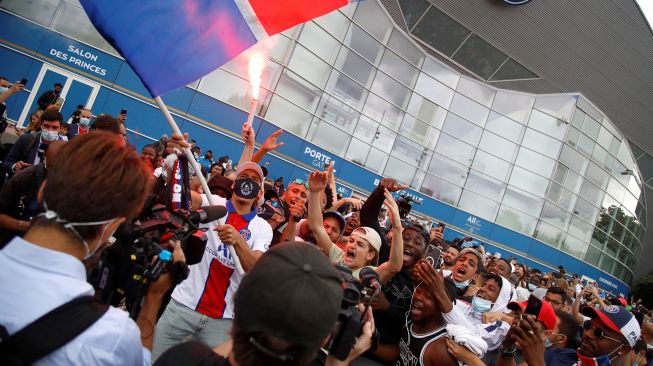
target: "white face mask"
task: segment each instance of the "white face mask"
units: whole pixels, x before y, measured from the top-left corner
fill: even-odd
[[[42,130],[41,134],[41,138],[45,141],[51,142],[57,139],[59,135],[57,131],[54,131]]]

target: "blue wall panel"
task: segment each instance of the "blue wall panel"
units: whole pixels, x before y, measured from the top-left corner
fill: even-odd
[[[158,140],[163,133],[170,135],[170,128],[158,108],[152,106],[147,91],[128,65],[122,60],[0,11],[0,42],[17,52],[0,48],[0,57],[3,61],[1,74],[14,78],[28,77],[32,83],[41,68],[42,60],[72,70],[79,70],[82,75],[109,86],[115,84],[117,92],[102,86],[93,107],[94,114],[105,113],[116,115],[122,107],[129,110],[127,122],[128,128]],[[626,285],[596,268],[539,241],[502,227],[414,191],[406,190],[409,195],[423,200],[422,205],[414,205],[414,211],[448,224],[444,236],[448,239],[472,233],[480,239],[489,241],[488,251],[499,252],[504,256],[515,256],[528,265],[545,269],[544,265],[554,268],[561,263],[570,272],[582,273],[597,280],[602,287],[617,292],[629,292]],[[173,112],[186,116],[191,121],[175,117],[183,131],[189,132],[203,150],[212,149],[215,156],[228,155],[237,163],[242,150],[240,135],[242,124],[246,118],[247,112],[221,102],[186,87],[165,95],[164,100],[173,108]],[[285,177],[286,185],[291,178],[307,178],[310,169],[321,168],[329,159],[336,162],[336,176],[345,186],[364,193],[372,191],[381,179],[379,175],[339,157],[289,133],[284,133],[280,139],[286,143],[273,154],[265,157],[262,163],[269,161],[269,167],[275,178],[280,175]],[[103,76],[73,63],[56,52],[67,53],[71,46],[85,49],[97,57],[96,65],[107,72]],[[257,134],[257,143],[262,143],[269,134],[277,130],[275,125],[255,117],[253,128]],[[27,96],[26,92],[14,99],[10,111],[14,117]],[[129,140],[139,148],[150,140],[130,134]],[[37,60],[18,54],[20,51],[34,54]],[[45,86],[50,87],[54,80],[47,78]]]

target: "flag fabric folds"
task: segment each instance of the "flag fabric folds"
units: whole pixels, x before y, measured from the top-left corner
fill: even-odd
[[[103,36],[126,60],[138,75],[153,96],[158,96],[192,82],[212,71],[263,39],[299,24],[327,13],[348,4],[349,0],[134,0],[80,0],[82,5],[93,24]]]

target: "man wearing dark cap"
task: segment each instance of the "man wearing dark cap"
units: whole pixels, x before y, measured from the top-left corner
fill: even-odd
[[[207,347],[192,343],[186,343],[172,348],[162,355],[155,365],[223,365],[242,366],[259,365],[274,366],[279,365],[302,366],[313,360],[335,325],[343,296],[342,281],[338,272],[317,248],[300,243],[279,244],[264,254],[253,269],[248,272],[235,296],[234,304],[236,316],[233,321],[232,336],[232,347],[219,347],[226,359],[214,353]],[[346,365],[369,347],[374,329],[373,320],[368,311],[362,333],[346,360],[340,362],[331,356],[327,358],[326,365]]]
[[[590,318],[583,325],[583,332],[580,345],[576,353],[576,361],[561,353],[553,355],[548,359],[547,365],[564,366],[580,365],[587,366],[598,366],[608,365],[625,366],[630,364],[628,355],[641,335],[641,329],[635,317],[622,306],[611,305],[598,309],[587,307],[583,308],[582,313]],[[543,353],[537,354],[533,353],[530,357],[526,354],[526,361],[530,366],[545,365]],[[544,348],[537,342],[533,342],[531,348]],[[527,332],[521,336],[527,336]]]

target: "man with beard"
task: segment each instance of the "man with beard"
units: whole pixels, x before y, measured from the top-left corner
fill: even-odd
[[[620,366],[630,366],[629,354],[641,335],[641,329],[635,317],[622,306],[611,305],[598,309],[586,306],[581,312],[591,318],[584,323],[580,346],[577,350],[575,358],[570,358],[567,354],[557,353],[548,358],[546,365],[565,366],[605,366],[609,365]],[[544,366],[544,345],[542,339],[532,335],[533,324],[530,320],[516,328],[515,333],[518,343],[524,354],[528,366]]]
[[[452,270],[453,267],[459,255],[461,248],[457,244],[453,243],[447,246],[447,248],[442,255],[443,263],[442,261],[441,270]]]
[[[172,294],[172,298],[157,325],[153,350],[153,360],[159,357],[164,351],[190,337],[200,340],[212,348],[228,340],[228,334],[234,315],[233,297],[244,276],[237,271],[228,246],[233,246],[245,272],[249,271],[264,252],[268,250],[272,237],[271,227],[265,220],[257,215],[256,204],[263,195],[261,188],[264,178],[263,172],[258,164],[251,162],[239,164],[236,173],[236,179],[232,184],[233,194],[229,200],[214,195],[215,204],[227,206],[227,217],[209,224],[202,224],[201,227],[211,229],[206,232],[208,240],[201,262],[190,267],[189,277],[176,287]],[[202,206],[208,205],[208,199],[202,195]]]

